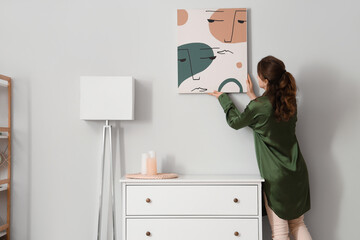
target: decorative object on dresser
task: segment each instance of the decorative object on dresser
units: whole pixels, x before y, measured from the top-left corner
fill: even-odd
[[[11,78],[0,74],[0,142],[0,238],[3,239],[10,240],[10,218],[11,196],[11,131],[11,85],[12,83]]]
[[[232,240],[236,239],[257,240],[262,240],[262,221],[261,184],[264,180],[258,175],[181,175],[173,179],[129,179],[125,176],[120,179],[122,186],[122,240],[145,240],[151,237],[157,240],[197,240],[201,239],[214,240]]]
[[[152,150],[147,153],[142,153],[141,162],[141,172],[139,173],[126,174],[125,176],[126,178],[143,179],[165,179],[176,178],[179,176],[175,173],[158,173],[157,168],[157,164],[156,155],[155,151]]]
[[[102,178],[99,196],[99,205],[98,224],[97,239],[100,240],[101,236],[102,209],[104,181],[105,149],[107,134],[108,133],[110,148],[109,157],[110,155],[110,180],[112,200],[112,220],[113,224],[112,228],[113,232],[113,239],[116,240],[116,218],[115,214],[116,210],[115,205],[115,187],[114,172],[112,154],[112,127],[109,123],[109,120],[134,120],[135,86],[134,79],[130,76],[85,76],[80,78],[80,118],[84,120],[105,120],[105,124],[103,127],[102,150],[102,173],[101,178]]]

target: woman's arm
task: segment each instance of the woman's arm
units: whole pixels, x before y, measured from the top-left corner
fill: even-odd
[[[215,90],[213,93],[208,93],[208,94],[216,97],[219,101],[226,114],[226,119],[230,127],[231,127],[237,130],[246,126],[250,126],[254,124],[255,122],[255,114],[249,108],[249,104],[242,113],[236,107],[230,98],[226,93],[220,92],[219,92]],[[257,97],[254,92],[252,82],[250,77],[248,74],[247,83],[247,94],[251,100],[255,99]]]
[[[240,112],[235,105],[228,95],[225,93],[226,94],[221,94],[218,99],[226,115],[226,120],[229,126],[236,130],[248,126],[252,127],[256,120],[255,119],[255,115],[251,109],[250,110],[249,105],[245,108],[243,112]]]

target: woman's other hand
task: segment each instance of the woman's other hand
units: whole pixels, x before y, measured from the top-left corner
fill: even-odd
[[[251,100],[255,99],[257,97],[254,92],[253,87],[252,81],[249,74],[248,73],[247,82],[246,80],[247,90],[247,94]]]
[[[206,93],[208,94],[216,97],[217,99],[222,93],[223,95],[223,92],[219,92],[215,90],[213,91],[215,92],[210,93]]]

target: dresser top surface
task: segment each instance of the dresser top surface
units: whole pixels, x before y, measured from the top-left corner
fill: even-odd
[[[149,183],[158,182],[166,183],[189,182],[221,182],[234,183],[259,182],[263,182],[264,180],[260,175],[256,174],[178,174],[178,178],[166,179],[136,179],[126,178],[124,175],[120,180],[120,182],[135,183],[142,182],[140,183],[151,182]]]

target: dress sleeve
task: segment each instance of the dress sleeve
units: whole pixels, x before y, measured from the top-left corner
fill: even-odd
[[[244,127],[248,126],[252,128],[255,123],[255,115],[251,109],[250,110],[249,106],[251,102],[247,105],[243,112],[240,112],[236,107],[230,98],[226,93],[224,93],[220,95],[218,99],[226,115],[226,119],[229,126],[237,130]]]

